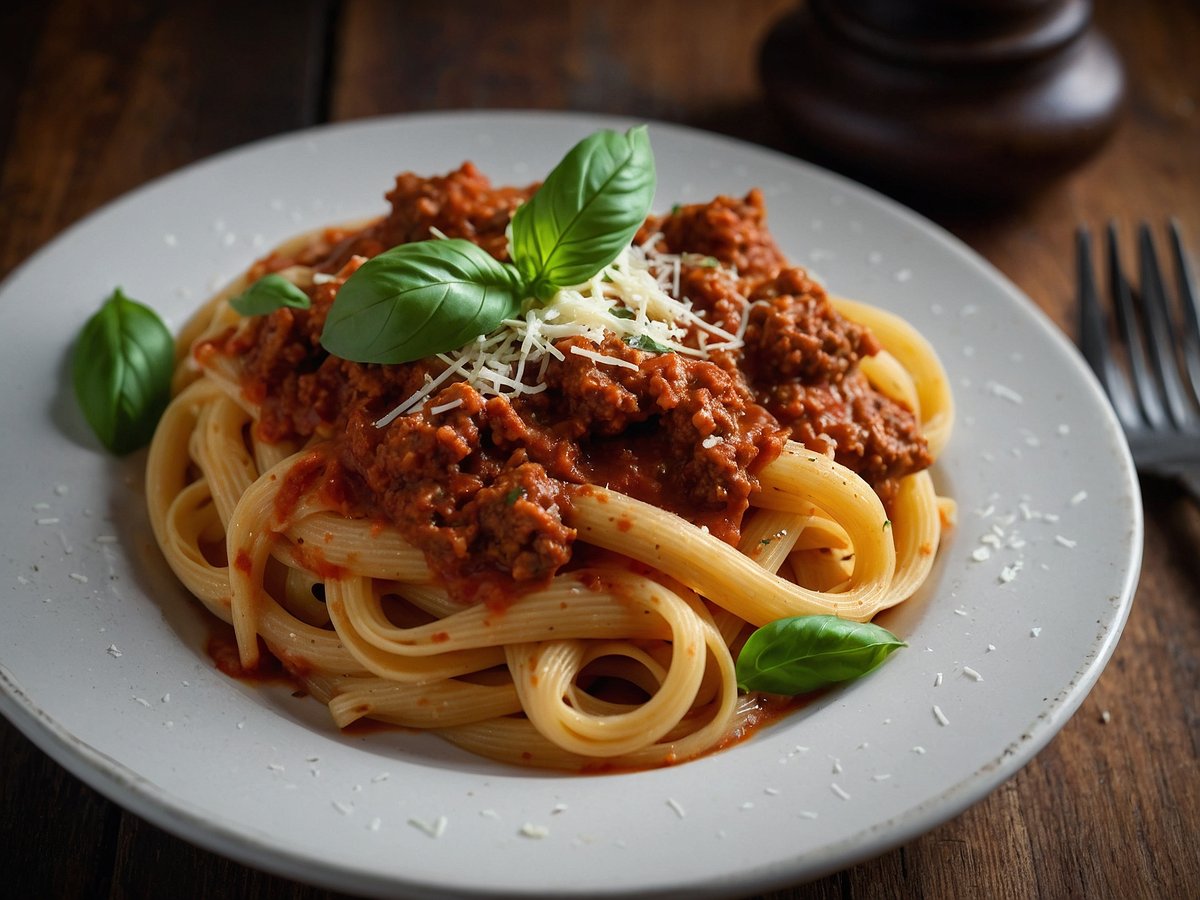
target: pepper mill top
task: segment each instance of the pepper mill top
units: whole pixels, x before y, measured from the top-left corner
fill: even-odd
[[[1098,150],[1116,125],[1124,92],[1124,73],[1114,50],[1092,25],[1090,0],[810,0],[775,25],[761,49],[761,74],[767,97],[815,160],[895,192],[943,200],[995,201],[1027,196],[1057,179]]]

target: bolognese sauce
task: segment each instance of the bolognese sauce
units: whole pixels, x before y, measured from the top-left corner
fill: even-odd
[[[488,397],[464,382],[448,383],[411,412],[377,428],[378,419],[446,369],[436,357],[397,365],[360,364],[332,356],[320,346],[321,329],[339,286],[363,260],[397,244],[440,235],[470,239],[500,261],[507,259],[506,229],[515,208],[537,188],[495,188],[469,163],[443,177],[398,176],[387,216],[357,232],[330,231],[300,259],[269,256],[255,267],[259,275],[302,262],[325,275],[309,289],[310,309],[283,308],[248,320],[243,328],[207,349],[242,357],[242,389],[260,408],[256,436],[269,442],[332,438],[326,471],[355,512],[392,521],[454,592],[472,579],[500,576],[525,583],[543,581],[569,563],[575,534],[569,523],[571,485],[599,484],[667,508],[736,546],[743,516],[758,485],[756,475],[791,438],[859,473],[887,501],[896,479],[929,466],[932,459],[912,411],[874,390],[857,364],[880,349],[871,333],[836,313],[820,285],[786,260],[767,231],[762,193],[680,207],[648,220],[635,239],[680,257],[679,291],[705,321],[743,335],[741,348],[716,350],[704,358],[639,349],[610,334],[599,348],[583,338],[564,338],[540,374],[548,388],[538,394]],[[568,351],[580,341],[620,366]],[[702,349],[703,335],[693,326],[685,341]]]

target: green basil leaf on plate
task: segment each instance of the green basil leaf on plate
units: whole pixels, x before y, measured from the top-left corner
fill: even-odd
[[[827,615],[788,617],[774,621],[756,630],[746,642],[736,662],[736,677],[740,689],[787,695],[801,694],[859,677],[876,668],[894,651],[906,644],[881,626],[870,623],[858,623]]]
[[[518,312],[526,295],[516,268],[498,261],[474,243],[459,238],[431,240],[400,245],[365,262],[340,288],[329,311],[320,342],[332,354],[355,362],[397,364],[460,348],[473,338],[487,333]]]
[[[280,275],[273,273],[264,276],[253,283],[240,295],[230,301],[230,305],[243,316],[264,315],[282,307],[308,309],[311,304],[309,296],[301,289]]]
[[[597,132],[577,144],[551,172],[531,199],[517,209],[512,222],[512,257],[534,296],[545,301],[559,288],[583,283],[612,261],[628,245],[650,211],[656,184],[654,160],[646,127],[638,126],[623,134],[608,130]]]
[[[113,453],[125,454],[148,443],[160,416],[169,401],[175,349],[172,335],[154,311],[129,298],[117,287],[99,311],[86,322],[77,339],[72,354],[72,378],[76,396],[85,418],[103,445]]]

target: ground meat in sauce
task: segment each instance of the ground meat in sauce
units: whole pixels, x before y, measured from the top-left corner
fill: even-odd
[[[753,395],[797,440],[812,450],[827,454],[865,478],[889,504],[898,478],[930,466],[932,458],[913,412],[875,391],[858,369],[858,361],[881,350],[870,331],[843,318],[833,309],[824,290],[802,268],[788,266],[765,231],[765,214],[760,193],[753,191],[741,202],[722,197],[706,205],[683,207],[670,216],[647,224],[643,240],[656,231],[662,235],[661,248],[673,252],[695,251],[710,254],[726,265],[745,268],[735,278],[722,269],[685,264],[681,278],[681,292],[715,324],[732,331],[749,305],[741,354],[720,354],[714,361],[741,374]]]
[[[249,397],[263,406],[258,427],[260,436],[267,441],[335,435],[345,423],[350,411],[365,404],[374,408],[399,401],[419,388],[426,373],[438,368],[423,362],[400,366],[381,366],[355,363],[329,356],[318,343],[326,315],[340,284],[365,259],[398,244],[428,238],[435,232],[474,241],[500,260],[507,257],[506,229],[515,208],[532,194],[534,188],[495,187],[469,162],[443,177],[425,178],[402,172],[388,196],[392,213],[360,232],[320,242],[299,261],[325,272],[337,272],[343,277],[311,289],[312,307],[308,310],[283,309],[252,321],[246,332],[235,337],[226,350],[244,354],[244,377]],[[254,274],[276,271],[297,260],[267,258]]]
[[[514,399],[482,396],[464,383],[451,384],[383,429],[373,423],[441,369],[437,360],[390,366],[358,364],[328,356],[318,338],[337,288],[363,259],[396,244],[428,237],[431,230],[475,241],[499,259],[505,259],[507,221],[533,188],[494,188],[473,166],[468,164],[442,178],[397,177],[390,215],[358,233],[332,232],[301,261],[340,277],[311,289],[311,310],[282,309],[250,321],[221,348],[242,356],[245,392],[262,407],[257,432],[268,441],[330,436],[353,508],[392,520],[459,594],[473,577],[498,572],[522,582],[547,578],[570,560],[574,531],[564,523],[570,484],[600,483],[680,513],[734,544],[760,468],[777,455],[786,436],[834,456],[880,488],[930,462],[913,414],[875,392],[857,370],[858,359],[879,349],[869,332],[841,318],[804,270],[789,266],[766,230],[761,193],[686,206],[647,221],[637,238],[686,255],[680,278],[681,292],[713,323],[733,333],[748,308],[744,350],[713,353],[708,361],[632,349],[611,336],[599,348],[577,337],[556,344],[564,359],[551,361],[545,373],[548,390]],[[634,363],[638,369],[606,365],[570,351],[576,345]],[[297,260],[266,258],[258,271],[273,271]],[[433,416],[431,408],[458,401],[458,406]],[[697,346],[700,338],[694,328],[687,341]]]
[[[753,189],[742,199],[720,196],[708,203],[675,207],[669,215],[651,218],[638,234],[643,241],[656,233],[662,234],[663,243],[673,252],[710,256],[737,270],[740,279],[753,279],[772,276],[786,265],[786,260],[765,228],[766,210],[761,190]]]
[[[703,521],[718,536],[736,543],[738,525],[757,484],[752,472],[779,453],[784,434],[751,397],[740,380],[716,364],[679,355],[643,353],[610,336],[596,348],[580,337],[557,343],[566,358],[546,371],[548,390],[527,400],[536,418],[557,420],[557,432],[585,446],[589,481],[601,483]],[[570,351],[573,346],[593,349],[605,355],[637,364],[637,369],[601,364]]]
[[[399,244],[428,239],[435,234],[471,240],[498,259],[507,259],[506,229],[516,208],[531,196],[537,186],[519,187],[493,187],[488,179],[470,162],[445,176],[426,178],[408,172],[397,176],[395,187],[386,195],[391,207],[391,213],[361,234],[350,236],[330,253],[324,265],[329,271],[338,268],[353,255],[372,256]]]
[[[318,343],[327,303],[319,306],[314,302],[313,311],[281,309],[266,318],[245,355],[244,383],[249,397],[260,404],[260,417],[256,427],[259,437],[271,443],[294,438],[331,437],[338,433],[352,411],[364,406],[375,408],[418,390],[426,372],[436,372],[437,368],[423,362],[399,366],[385,366],[354,363],[328,355]],[[234,337],[234,344],[246,337]]]
[[[472,387],[459,383],[440,392],[438,402],[460,401],[462,405],[433,417],[425,413],[400,417],[388,428],[375,428],[372,415],[359,408],[350,418],[342,448],[341,462],[357,475],[379,509],[400,527],[406,538],[426,552],[435,571],[456,575],[476,569],[494,568],[509,572],[517,581],[547,577],[568,560],[575,531],[562,524],[560,510],[566,503],[563,482],[549,477],[541,464],[530,460],[526,449],[514,446],[510,453],[490,439],[488,404]]]
[[[793,380],[808,383],[837,381],[846,376],[863,356],[873,355],[881,348],[867,330],[844,319],[832,308],[823,290],[800,269],[786,268],[770,281],[760,285],[749,297],[751,304],[747,320],[742,366],[753,384],[762,385]]]
[[[462,382],[440,390],[415,414],[403,416],[384,429],[374,427],[374,414],[361,409],[349,418],[340,461],[360,479],[368,497],[428,556],[436,570],[456,580],[481,569],[502,569],[521,581],[549,576],[569,559],[574,533],[560,518],[569,505],[566,484],[600,483],[702,520],[716,535],[733,540],[756,483],[751,473],[761,454],[777,455],[784,434],[736,380],[718,366],[670,354],[646,354],[611,338],[598,348],[577,337],[557,344],[565,359],[546,368],[547,391],[513,401],[500,397],[484,398]],[[639,364],[637,370],[603,365],[569,350],[578,345]],[[457,402],[458,406],[434,416],[430,409]],[[720,438],[705,448],[705,438]]]

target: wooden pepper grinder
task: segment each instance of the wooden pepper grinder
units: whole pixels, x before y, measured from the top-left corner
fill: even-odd
[[[817,161],[898,193],[923,198],[997,201],[1024,196],[1050,183],[1096,151],[1114,128],[1124,92],[1124,72],[1111,46],[1091,24],[1091,0],[810,0],[772,29],[761,51],[761,72],[767,96]]]

